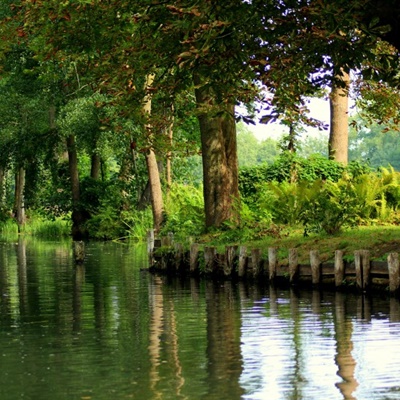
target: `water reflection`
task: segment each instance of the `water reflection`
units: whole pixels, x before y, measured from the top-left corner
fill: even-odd
[[[209,389],[205,399],[218,399],[231,397],[233,399],[239,399],[243,393],[243,390],[240,385],[239,380],[242,370],[241,341],[241,325],[240,304],[238,300],[238,293],[235,287],[230,282],[218,283],[207,281],[205,286],[207,325],[207,355],[208,359],[207,368],[207,382]]]
[[[341,293],[336,293],[335,298],[335,313],[334,315],[336,347],[336,352],[335,361],[338,367],[338,375],[343,381],[336,383],[344,399],[355,399],[353,394],[358,385],[355,375],[356,362],[352,354],[354,346],[352,341],[353,327],[353,323],[351,319],[346,317],[345,300],[345,296]]]
[[[124,399],[131,398],[144,400],[163,399],[211,400],[216,399],[393,399],[400,398],[398,371],[400,367],[400,307],[397,299],[371,298],[341,293],[325,293],[318,291],[283,290],[273,287],[256,287],[243,283],[199,281],[194,279],[182,280],[150,275],[140,270],[147,258],[142,249],[123,245],[94,243],[87,246],[87,258],[83,265],[74,265],[70,243],[30,243],[21,239],[16,243],[0,243],[0,399]]]

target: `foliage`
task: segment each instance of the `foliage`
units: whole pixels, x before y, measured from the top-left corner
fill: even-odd
[[[254,192],[244,199],[251,216],[252,225],[257,231],[257,221],[265,221],[265,215],[270,216],[269,223],[291,226],[304,225],[306,234],[312,231],[323,231],[329,234],[336,234],[345,226],[352,226],[378,221],[382,222],[391,220],[398,208],[400,198],[399,173],[391,169],[382,168],[381,171],[365,173],[365,168],[357,163],[342,171],[340,179],[310,179],[314,174],[303,174],[307,179],[295,181],[285,180],[281,182],[275,181],[264,181],[253,185]]]
[[[192,186],[177,183],[172,185],[172,186],[165,205],[165,222],[163,227],[161,233],[166,234],[171,231],[175,236],[182,239],[186,239],[190,236],[197,236],[204,232],[204,221],[203,200],[202,187],[196,188]]]
[[[129,238],[133,240],[140,241],[146,238],[146,234],[153,226],[153,218],[152,213],[150,207],[148,207],[142,211],[135,210],[125,211],[122,212],[120,217],[122,222],[127,228],[127,234]]]
[[[341,67],[375,70],[379,83],[372,98],[365,89],[366,104],[378,114],[381,100],[393,111],[398,93],[391,93],[384,80],[397,72],[393,61],[398,61],[396,54],[379,45],[378,37],[392,39],[386,28],[385,8],[370,0],[324,2],[320,1],[251,1],[231,0],[219,3],[188,0],[158,2],[150,1],[77,1],[37,0],[2,4],[0,16],[1,44],[0,144],[1,164],[9,170],[23,165],[29,167],[26,195],[27,205],[56,216],[67,215],[71,208],[68,174],[58,175],[64,167],[51,160],[65,151],[65,135],[75,135],[80,159],[80,172],[83,179],[81,205],[92,215],[91,232],[99,238],[127,233],[121,221],[122,209],[129,211],[138,199],[147,180],[144,170],[144,156],[150,146],[155,148],[161,160],[172,157],[175,178],[189,185],[200,181],[198,124],[195,117],[201,112],[214,115],[227,105],[239,102],[249,105],[260,99],[265,121],[280,118],[288,127],[297,128],[299,123],[318,125],[318,121],[309,118],[305,96],[317,93],[334,79]],[[360,164],[345,168],[320,156],[308,161],[286,153],[276,161],[270,155],[274,143],[265,141],[268,152],[254,152],[255,141],[245,134],[238,137],[243,149],[239,156],[242,166],[253,160],[270,163],[257,169],[243,169],[240,173],[242,195],[247,205],[241,209],[243,221],[253,221],[260,184],[275,181],[275,197],[279,188],[296,210],[299,203],[296,182],[312,182],[317,179],[338,182],[344,171],[354,177],[361,174],[364,167]],[[169,204],[171,230],[179,230],[178,221],[188,225],[181,231],[200,231],[199,199],[184,201],[171,195],[177,204],[192,211],[194,220],[190,220],[189,213]],[[101,156],[106,171],[115,166],[113,175],[103,174],[104,182],[96,183],[87,181],[90,157],[94,155]],[[153,109],[151,121],[141,114],[145,78],[152,73],[155,78],[152,89]],[[156,132],[163,132],[174,115],[178,139],[171,143],[165,135],[151,135],[141,127],[150,122]],[[195,107],[195,89],[211,89],[214,98],[200,109]],[[373,201],[383,209],[385,201],[392,207],[398,197],[394,183],[387,195]],[[372,158],[378,152],[371,146],[356,159]],[[114,181],[117,174],[124,183],[123,187]],[[396,114],[385,113],[384,117],[396,120]],[[395,139],[384,146],[394,148]],[[391,7],[398,11],[395,1],[391,0]],[[268,90],[268,96],[260,89],[264,85]],[[186,199],[190,194],[181,189]]]
[[[354,194],[354,188],[349,180],[342,179],[337,182],[320,182],[320,189],[312,201],[307,204],[302,215],[302,221],[305,227],[305,232],[314,231],[325,231],[328,235],[337,234],[343,226],[354,226],[358,221],[359,213],[358,213],[360,206],[357,198]]]
[[[322,181],[318,180],[311,183],[306,181],[296,182],[291,182],[285,181],[279,183],[275,181],[260,185],[259,192],[259,200],[257,206],[262,209],[266,209],[272,214],[272,219],[275,223],[282,224],[295,225],[303,221],[303,216],[305,211],[319,194]]]
[[[400,151],[398,145],[400,138],[400,132],[398,128],[394,128],[390,121],[381,125],[377,123],[370,123],[368,120],[357,115],[354,119],[351,125],[349,139],[349,160],[368,160],[371,167],[376,168],[383,166],[386,167],[390,165],[400,171]]]
[[[23,228],[22,233],[26,235],[50,239],[58,239],[64,237],[69,237],[71,230],[71,226],[70,222],[64,218],[58,218],[51,220],[38,216],[30,215],[28,222]]]
[[[231,222],[227,220],[222,230],[218,234],[218,241],[224,243],[242,243],[251,240],[256,240],[267,235],[274,235],[279,233],[279,229],[272,225],[272,216],[267,208],[261,208],[256,210],[248,206],[245,202],[237,203],[239,219],[239,226],[236,221]]]
[[[145,235],[146,230],[150,228],[148,224],[151,219],[148,214],[148,211],[124,210],[123,206],[126,200],[120,189],[121,182],[117,181],[99,181],[88,177],[83,180],[81,201],[81,207],[89,212],[91,216],[90,220],[85,224],[89,232],[89,236],[98,239],[109,239],[126,238],[132,236],[136,239],[139,231]]]
[[[249,167],[261,164],[269,164],[273,163],[279,154],[278,142],[270,137],[259,142],[257,139],[248,127],[241,122],[237,123],[237,136],[238,158],[239,167]]]
[[[313,182],[319,179],[333,181],[338,181],[344,172],[347,172],[350,176],[355,177],[370,170],[368,166],[357,162],[352,162],[346,167],[341,164],[317,154],[312,156],[308,159],[303,158],[293,153],[285,152],[272,164],[246,168],[241,168],[239,172],[239,186],[241,194],[244,200],[250,204],[256,199],[258,191],[258,187],[265,182],[302,182],[300,181]]]

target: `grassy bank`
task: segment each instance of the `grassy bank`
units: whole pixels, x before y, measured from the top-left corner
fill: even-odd
[[[335,235],[319,234],[311,234],[308,236],[304,236],[304,228],[277,228],[273,234],[267,234],[258,240],[240,242],[224,240],[223,236],[216,234],[203,236],[200,241],[203,245],[213,245],[221,249],[228,244],[238,244],[247,246],[249,248],[262,248],[266,253],[269,247],[275,247],[279,249],[280,260],[284,262],[287,257],[288,249],[293,248],[297,248],[299,253],[299,262],[304,263],[309,261],[309,253],[311,249],[320,251],[321,261],[333,260],[335,250],[342,250],[346,259],[352,259],[355,250],[366,249],[370,251],[371,258],[375,260],[385,260],[390,252],[400,252],[400,227],[395,225],[381,225],[379,226],[362,226],[351,229],[343,229],[340,234]]]

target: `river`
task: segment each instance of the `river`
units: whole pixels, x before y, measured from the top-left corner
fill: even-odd
[[[175,279],[151,275],[147,271],[145,247],[140,245],[89,242],[86,246],[86,259],[82,265],[75,265],[72,258],[71,242],[51,242],[21,239],[17,242],[0,242],[0,399],[64,400],[177,399],[197,400],[274,399],[400,399],[400,307],[397,299],[378,296],[369,298],[352,294],[277,289],[241,283],[200,281],[193,279]]]

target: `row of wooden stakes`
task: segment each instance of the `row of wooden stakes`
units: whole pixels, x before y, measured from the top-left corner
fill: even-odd
[[[335,251],[333,262],[321,262],[318,250],[311,250],[309,256],[310,264],[300,264],[298,250],[294,248],[288,250],[287,262],[283,265],[278,259],[278,248],[268,248],[268,255],[264,258],[262,249],[256,248],[249,249],[245,246],[226,246],[224,252],[218,253],[215,246],[201,246],[195,243],[191,244],[189,250],[185,250],[182,244],[173,242],[172,236],[156,239],[149,233],[148,240],[148,249],[150,270],[174,274],[180,274],[203,275],[212,277],[230,279],[247,279],[262,280],[271,282],[282,281],[292,284],[308,283],[317,286],[324,284],[328,284],[337,288],[354,287],[365,292],[373,288],[388,290],[392,293],[399,292],[400,284],[399,253],[390,253],[385,261],[372,261],[368,250],[359,250],[354,252],[354,261],[345,261],[343,251],[339,250]]]

